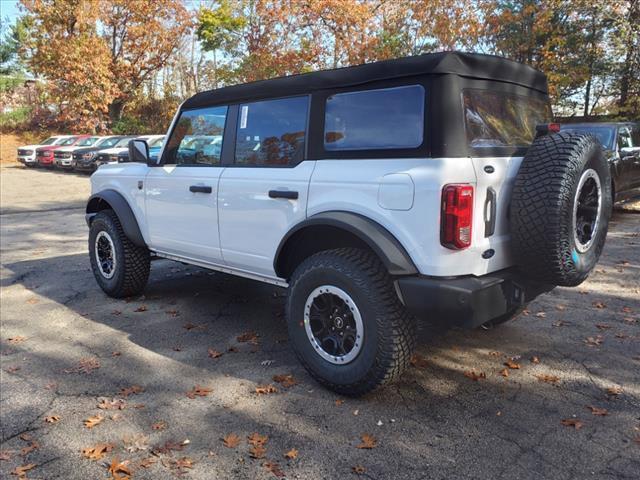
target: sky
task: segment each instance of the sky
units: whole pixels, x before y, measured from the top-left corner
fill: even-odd
[[[17,7],[18,2],[15,0],[0,0],[0,17],[4,23],[5,18],[8,18],[8,23],[9,25],[13,24],[16,18],[19,14],[18,5]]]

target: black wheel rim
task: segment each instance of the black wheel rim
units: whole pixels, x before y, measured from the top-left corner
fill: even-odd
[[[577,250],[582,253],[586,252],[591,246],[595,238],[601,214],[602,202],[602,196],[600,180],[598,174],[592,168],[584,172],[580,179],[576,193],[574,204],[574,217],[573,221],[575,245]]]

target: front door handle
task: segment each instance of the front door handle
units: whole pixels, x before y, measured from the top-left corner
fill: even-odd
[[[282,198],[295,200],[299,198],[299,194],[297,191],[279,190],[269,190],[268,194],[270,198]]]
[[[204,193],[211,194],[212,192],[212,187],[210,186],[197,185],[193,185],[189,187],[190,192],[197,193]]]

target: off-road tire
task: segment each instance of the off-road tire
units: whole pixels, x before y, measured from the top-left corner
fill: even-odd
[[[509,211],[514,259],[522,273],[538,281],[553,285],[576,286],[583,282],[596,264],[604,247],[612,207],[610,170],[597,139],[593,136],[561,132],[536,139],[524,157],[516,178]],[[591,169],[596,172],[600,180],[602,202],[600,220],[596,225],[591,246],[584,252],[578,251],[574,237],[574,207],[578,185],[583,174]]]
[[[391,279],[386,269],[376,256],[367,251],[353,248],[342,248],[318,253],[306,259],[297,267],[290,280],[286,308],[286,312],[289,334],[293,348],[302,364],[317,381],[326,387],[343,395],[360,396],[399,377],[409,363],[416,342],[416,322],[399,301]],[[307,335],[304,324],[305,303],[312,290],[325,285],[332,285],[347,292],[361,312],[364,330],[364,340],[358,355],[348,364],[338,365],[328,362],[316,352]]]
[[[102,210],[96,214],[91,223],[89,237],[89,253],[92,270],[98,284],[107,295],[116,298],[122,298],[140,294],[146,286],[150,271],[150,254],[147,248],[137,246],[128,239],[115,212],[111,210]],[[117,261],[113,278],[106,278],[100,271],[97,264],[95,249],[96,238],[100,231],[105,231],[113,241]]]

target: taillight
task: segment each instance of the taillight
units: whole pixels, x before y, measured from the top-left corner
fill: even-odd
[[[441,244],[447,248],[458,250],[466,248],[471,245],[472,232],[473,206],[473,189],[472,185],[450,184],[444,186],[442,193],[441,216]]]

